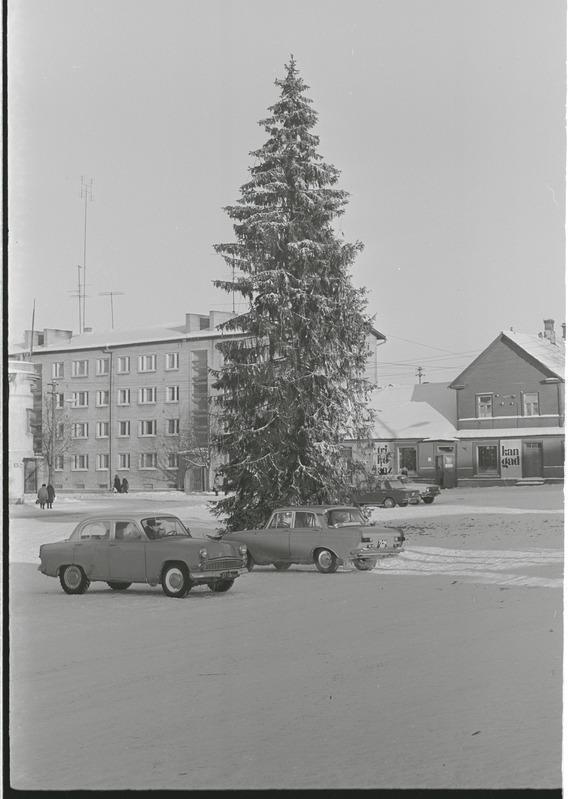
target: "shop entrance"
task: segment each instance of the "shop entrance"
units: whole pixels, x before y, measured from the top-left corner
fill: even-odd
[[[523,442],[523,477],[539,477],[543,476],[543,457],[542,442]]]
[[[38,488],[37,481],[37,463],[36,459],[28,458],[24,458],[23,462],[24,464],[24,493],[29,493],[33,494],[37,493]]]

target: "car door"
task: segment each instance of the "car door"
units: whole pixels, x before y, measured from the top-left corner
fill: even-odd
[[[277,561],[288,561],[290,557],[290,536],[294,515],[293,511],[277,511],[272,515],[267,528],[257,531],[255,544],[246,544],[257,563],[271,563]]]
[[[146,553],[147,539],[142,531],[134,521],[115,521],[113,535],[109,545],[109,580],[123,582],[146,582]]]
[[[91,580],[106,580],[109,568],[109,551],[111,520],[87,520],[79,531],[78,538],[74,541],[73,557],[74,563],[82,567],[87,576]]]
[[[290,560],[294,563],[313,563],[313,551],[320,543],[320,527],[315,513],[311,511],[305,511],[301,510],[294,513],[294,521],[289,540]]]

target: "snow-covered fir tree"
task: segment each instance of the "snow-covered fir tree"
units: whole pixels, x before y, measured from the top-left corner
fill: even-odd
[[[224,324],[224,328],[238,337],[219,344],[226,362],[215,374],[220,429],[216,441],[227,462],[222,468],[222,480],[234,493],[216,502],[215,513],[224,518],[229,531],[261,525],[276,505],[320,503],[343,499],[349,483],[341,447],[344,438],[367,437],[371,421],[367,401],[371,386],[365,376],[370,320],[366,315],[366,290],[353,288],[349,268],[363,244],[346,242],[333,230],[332,221],[343,213],[348,194],[336,186],[340,172],[318,154],[319,137],[311,132],[318,118],[292,56],[283,79],[274,81],[281,88],[278,102],[269,108],[270,116],[260,122],[269,136],[261,148],[251,153],[255,163],[249,168],[250,180],[241,187],[238,203],[225,209],[233,223],[236,242],[214,246],[233,269],[234,280],[213,282],[227,292],[239,292],[248,308]]]

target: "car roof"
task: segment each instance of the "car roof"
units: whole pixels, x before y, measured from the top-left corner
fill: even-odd
[[[309,505],[305,506],[285,506],[279,507],[273,510],[273,513],[277,512],[298,511],[309,511],[319,513],[324,513],[330,510],[355,510],[359,508],[355,505]]]
[[[80,524],[87,521],[102,521],[111,519],[120,521],[137,519],[142,518],[154,518],[158,517],[165,518],[180,518],[173,514],[158,512],[133,512],[131,513],[123,511],[118,513],[111,512],[109,513],[101,513],[83,517],[78,523]]]

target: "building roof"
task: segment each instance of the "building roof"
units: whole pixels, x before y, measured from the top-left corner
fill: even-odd
[[[429,383],[412,386],[394,386],[373,390],[370,405],[374,412],[374,427],[372,434],[375,439],[451,440],[457,437],[456,422],[456,396],[446,383]]]

